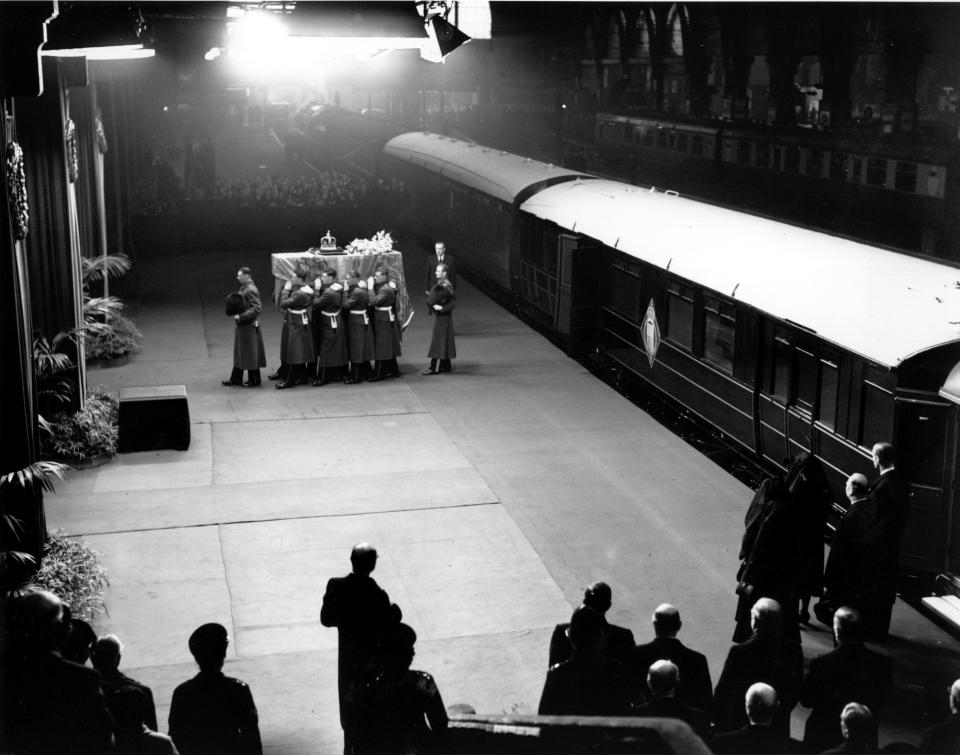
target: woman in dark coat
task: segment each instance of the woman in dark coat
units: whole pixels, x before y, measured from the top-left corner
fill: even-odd
[[[785,481],[795,505],[798,522],[797,534],[801,561],[801,570],[798,591],[800,601],[799,618],[801,623],[808,624],[810,619],[809,606],[812,597],[819,597],[823,590],[824,548],[825,523],[833,501],[833,496],[821,463],[818,458],[807,452],[802,452],[793,459]]]
[[[447,277],[449,268],[444,264],[438,264],[436,271],[436,283],[429,292],[427,302],[429,314],[434,315],[433,331],[428,353],[430,364],[423,374],[430,375],[452,371],[451,359],[456,358],[456,352],[452,316],[452,311],[456,306],[456,299],[452,285]]]

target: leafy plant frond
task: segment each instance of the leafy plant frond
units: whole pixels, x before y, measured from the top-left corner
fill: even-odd
[[[25,552],[13,550],[7,550],[5,551],[0,551],[0,562],[11,561],[23,565],[30,564],[34,564],[36,560],[31,554]],[[2,565],[6,568],[6,564]]]
[[[98,614],[106,613],[106,606],[103,599],[103,591],[109,583],[106,573],[100,562],[100,554],[81,540],[72,538],[58,530],[49,533],[48,541],[44,549],[41,568],[32,581],[35,586],[55,593],[70,607],[75,617],[89,619]]]
[[[82,266],[82,278],[85,283],[102,281],[105,277],[116,278],[128,272],[132,264],[130,259],[125,255],[107,255],[90,258],[86,257],[81,258]]]
[[[54,492],[54,479],[65,479],[66,475],[70,468],[68,465],[59,462],[49,461],[38,461],[18,470],[0,475],[0,490],[3,486],[15,485],[25,490],[31,490],[37,487],[46,492]]]
[[[106,319],[122,310],[124,306],[123,302],[116,297],[112,296],[106,297],[93,297],[85,298],[82,310],[85,326],[89,325],[93,322],[97,321],[96,318],[102,318]]]

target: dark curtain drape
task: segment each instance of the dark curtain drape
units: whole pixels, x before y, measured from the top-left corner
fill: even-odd
[[[30,208],[30,223],[26,246],[32,304],[33,325],[36,333],[52,340],[57,333],[71,330],[82,324],[78,315],[81,296],[77,271],[79,264],[71,235],[71,214],[74,210],[70,194],[65,141],[66,100],[56,59],[46,58],[43,63],[44,93],[37,98],[25,97],[16,99],[18,132],[23,150]],[[79,408],[82,394],[82,367],[76,366],[70,375],[78,388],[74,396],[73,408]],[[79,361],[76,348],[67,348],[75,363]]]
[[[75,87],[70,89],[70,114],[76,126],[79,169],[75,185],[77,196],[80,248],[81,255],[90,258],[100,256],[105,248],[102,229],[100,221],[101,215],[99,182],[102,178],[102,161],[97,138],[96,103],[96,88],[92,85],[86,87]]]

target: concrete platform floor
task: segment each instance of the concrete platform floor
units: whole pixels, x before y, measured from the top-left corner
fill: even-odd
[[[552,626],[568,619],[588,582],[603,578],[614,588],[610,621],[629,627],[645,642],[653,607],[666,600],[679,606],[684,620],[683,641],[706,653],[716,682],[732,636],[736,557],[750,491],[463,280],[454,317],[459,358],[451,375],[422,377],[430,325],[418,289],[409,291],[418,311],[405,337],[400,380],[288,390],[223,388],[232,360],[232,320],[221,313],[238,265],[250,265],[265,298],[272,289],[268,254],[225,253],[139,263],[133,272],[143,295],[132,311],[144,336],[144,349],[126,367],[88,372],[88,382],[109,387],[186,384],[193,437],[190,450],[121,455],[100,469],[76,472],[47,499],[48,524],[84,539],[101,552],[110,577],[108,615],[96,619],[97,632],[116,632],[125,644],[123,669],[153,688],[163,731],[174,686],[196,672],[185,641],[196,625],[215,620],[227,625],[232,639],[226,672],[250,683],[258,705],[265,748],[270,753],[335,752],[341,749],[336,690],[336,633],[319,625],[319,607],[327,578],[347,573],[349,548],[361,539],[374,542],[383,554],[375,575],[420,636],[414,666],[434,673],[446,704],[465,702],[484,713],[534,713],[539,702]],[[897,604],[891,640],[882,648],[894,656],[896,680],[881,739],[916,741],[921,731],[946,712],[946,686],[960,674],[957,643],[903,604]],[[267,300],[262,323],[271,369],[276,365],[281,321]],[[401,240],[409,282],[423,280],[424,250]],[[831,649],[829,633],[822,626],[803,633],[807,659]],[[806,710],[794,712],[794,736],[801,736]]]

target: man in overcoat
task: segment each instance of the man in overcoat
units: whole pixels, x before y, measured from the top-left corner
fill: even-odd
[[[373,325],[368,312],[369,300],[369,293],[366,282],[355,275],[348,280],[348,289],[345,293],[343,305],[344,316],[347,323],[347,336],[348,358],[350,367],[348,375],[344,379],[345,384],[357,384],[361,378],[361,367],[365,378],[370,374],[370,364],[375,358],[375,347]]]
[[[872,450],[873,463],[880,475],[870,488],[869,500],[873,503],[885,548],[885,555],[881,562],[877,579],[878,597],[875,609],[864,615],[868,638],[882,638],[888,634],[893,607],[896,598],[899,558],[902,537],[909,512],[909,502],[907,486],[901,475],[895,468],[895,449],[890,443],[876,443]]]
[[[457,279],[453,256],[446,251],[446,247],[444,241],[437,241],[435,244],[435,250],[434,254],[428,256],[427,263],[425,289],[425,293],[429,295],[431,289],[434,285],[436,281],[436,270],[438,265],[443,264],[447,266],[447,278],[454,289],[456,289]]]
[[[307,381],[307,366],[313,363],[316,357],[310,319],[310,311],[313,298],[313,289],[305,283],[301,270],[295,270],[293,276],[284,286],[280,294],[278,305],[284,316],[284,324],[281,336],[281,378],[275,387],[279,389],[290,388]]]
[[[391,603],[387,594],[370,575],[375,568],[378,555],[376,549],[369,543],[364,542],[354,546],[350,556],[352,572],[344,577],[332,578],[327,583],[320,614],[321,625],[338,628],[338,684],[341,723],[344,733],[344,755],[352,753],[356,737],[356,722],[359,717],[355,704],[363,686],[374,679],[381,668],[380,643],[400,621],[402,617],[399,607]]]
[[[241,267],[237,273],[237,280],[240,285],[239,293],[243,300],[243,310],[234,316],[235,328],[233,369],[229,380],[222,381],[223,386],[236,386],[259,387],[261,383],[260,368],[266,366],[265,350],[259,320],[263,308],[259,292],[253,281],[249,267]],[[244,370],[248,371],[248,380],[244,383],[242,378]]]

